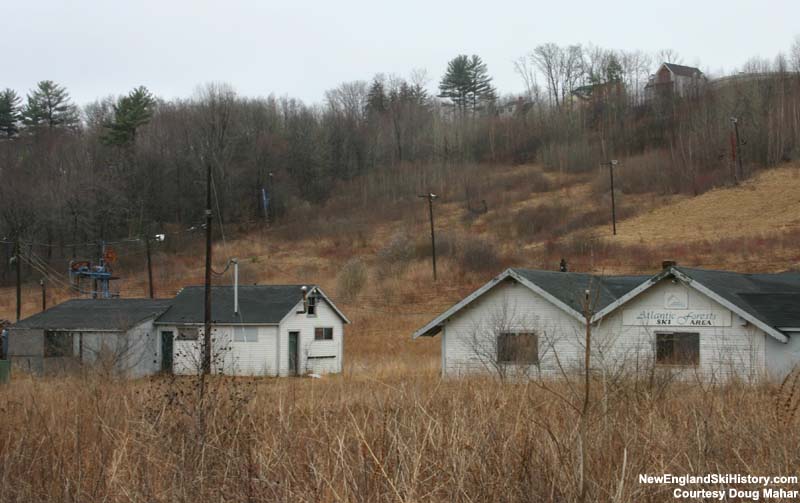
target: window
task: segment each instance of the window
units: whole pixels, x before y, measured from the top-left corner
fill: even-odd
[[[499,363],[515,363],[538,364],[538,334],[529,332],[508,332],[499,334],[497,341],[497,358]]]
[[[64,357],[73,356],[73,334],[69,332],[59,331],[51,331],[47,330],[44,334],[44,357]]]
[[[306,311],[308,316],[316,316],[317,299],[315,295],[309,295],[307,299],[307,309]]]
[[[178,327],[178,335],[176,339],[180,341],[194,341],[198,339],[198,327]]]
[[[333,340],[333,327],[316,327],[315,330],[315,340]]]
[[[235,326],[234,329],[234,342],[242,342],[253,343],[258,342],[258,327],[251,327]]]
[[[656,363],[660,365],[670,365],[695,366],[699,364],[700,357],[699,344],[699,333],[656,333]]]

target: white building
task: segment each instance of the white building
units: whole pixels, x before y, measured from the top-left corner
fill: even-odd
[[[655,74],[650,77],[648,83],[645,87],[645,95],[650,100],[660,97],[670,98],[674,96],[685,97],[698,97],[707,81],[705,76],[701,70],[695,67],[691,67],[672,63],[663,63],[659,68]]]
[[[83,366],[133,378],[152,374],[161,370],[161,348],[153,325],[154,319],[169,307],[169,300],[136,299],[72,299],[20,321],[9,328],[8,355],[14,368],[39,375],[52,375],[77,370]]]
[[[214,372],[232,375],[256,375],[279,376],[300,375],[308,373],[338,373],[342,371],[344,327],[349,321],[318,286],[284,285],[259,285],[255,286],[212,286],[212,363]],[[155,321],[158,330],[165,360],[163,365],[178,374],[197,373],[201,367],[201,344],[203,337],[204,307],[204,287],[195,286],[182,289],[174,299],[170,308]]]
[[[784,377],[800,360],[800,273],[752,274],[685,268],[666,262],[664,269],[654,276],[597,276],[586,274],[517,269],[507,270],[417,331],[413,337],[441,335],[443,376],[456,376],[477,372],[496,372],[505,374],[550,375],[572,372],[583,365],[586,325],[585,308],[588,290],[589,316],[592,333],[592,369],[611,371],[627,370],[640,371],[662,370],[709,380],[723,380],[732,375],[749,380]]]

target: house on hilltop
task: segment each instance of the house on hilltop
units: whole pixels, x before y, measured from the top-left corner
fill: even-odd
[[[583,364],[587,314],[592,327],[592,368],[610,371],[659,371],[707,380],[724,380],[733,376],[749,380],[782,379],[800,362],[800,273],[753,274],[686,268],[666,262],[663,270],[653,276],[601,276],[588,274],[520,269],[508,269],[414,333],[413,338],[441,335],[442,372],[446,377],[488,372],[504,375],[545,376],[578,370]]]
[[[162,370],[162,350],[153,323],[158,316],[166,311],[170,304],[170,300],[136,299],[72,299],[9,326],[8,355],[14,368],[40,375],[52,375],[76,370],[83,365],[102,366],[108,371],[134,378],[152,374]]]
[[[645,93],[646,99],[651,100],[659,98],[671,98],[675,96],[685,98],[698,96],[706,84],[707,80],[702,71],[695,67],[681,65],[664,62],[659,68],[655,74],[650,76],[648,83],[645,87]]]
[[[342,372],[344,327],[350,321],[318,286],[288,285],[256,285],[249,286],[213,286],[211,291],[212,307],[212,364],[214,372],[235,375],[289,376],[310,373],[338,373]],[[169,309],[154,321],[166,353],[175,356],[170,365],[176,374],[194,374],[200,370],[204,317],[204,286],[190,286],[182,289],[173,300]]]

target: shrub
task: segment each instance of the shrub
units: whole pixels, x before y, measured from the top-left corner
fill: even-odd
[[[378,267],[377,271],[380,278],[384,278],[401,274],[406,268],[410,260],[414,259],[415,253],[414,241],[404,232],[398,232],[377,252],[378,263]]]
[[[344,301],[351,301],[355,299],[361,291],[366,283],[367,279],[367,269],[362,260],[355,258],[351,258],[341,269],[337,276],[337,295]]]
[[[465,271],[476,272],[496,271],[500,266],[500,259],[494,248],[488,241],[480,239],[470,239],[465,241],[462,248],[461,261],[461,266]]]
[[[544,204],[536,207],[524,208],[516,212],[512,218],[512,227],[516,237],[529,240],[535,237],[549,232],[559,227],[568,211],[566,207],[559,204]]]

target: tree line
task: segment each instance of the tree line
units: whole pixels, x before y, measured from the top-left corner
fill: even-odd
[[[239,95],[229,84],[207,83],[186,99],[163,100],[141,86],[121,97],[101,99],[79,108],[61,84],[43,80],[23,98],[11,88],[0,91],[0,242],[8,243],[21,239],[45,244],[48,257],[71,255],[70,243],[136,236],[153,229],[185,229],[201,223],[204,207],[204,170],[210,165],[214,176],[215,210],[224,224],[283,219],[299,208],[321,207],[342,183],[365,176],[382,177],[407,167],[452,166],[455,173],[463,162],[483,163],[488,174],[499,163],[542,162],[547,169],[587,173],[609,158],[619,158],[640,185],[630,190],[696,193],[727,179],[730,163],[730,117],[737,116],[745,143],[741,152],[752,166],[762,166],[800,157],[800,43],[773,61],[752,60],[741,70],[769,78],[740,79],[720,88],[709,84],[693,96],[647,96],[648,79],[661,62],[681,62],[672,50],[655,54],[609,50],[593,46],[544,44],[517,59],[514,66],[526,91],[518,95],[501,95],[494,86],[488,67],[478,55],[458,55],[450,61],[433,95],[425,72],[417,71],[406,77],[379,74],[367,81],[346,82],[326,92],[322,104],[309,104],[287,97],[252,98]]]

